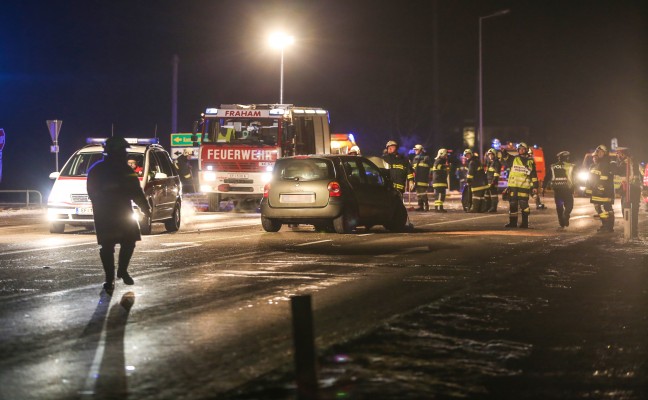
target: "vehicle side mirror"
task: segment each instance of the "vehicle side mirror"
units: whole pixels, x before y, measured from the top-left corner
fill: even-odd
[[[49,175],[49,179],[55,180],[56,179],[60,176],[60,172],[53,172]]]

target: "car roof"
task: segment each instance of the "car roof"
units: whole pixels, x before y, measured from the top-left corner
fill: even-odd
[[[337,159],[344,160],[361,158],[362,159],[366,159],[366,157],[357,155],[330,154],[314,154],[310,155],[300,155],[285,157],[281,160],[293,160],[316,159],[330,159],[328,160]]]

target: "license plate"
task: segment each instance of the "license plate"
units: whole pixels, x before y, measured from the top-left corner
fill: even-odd
[[[92,207],[78,207],[80,208],[76,208],[76,214],[79,215],[92,215],[93,213],[93,211]]]
[[[315,195],[312,193],[308,194],[280,194],[280,203],[315,203]]]
[[[247,174],[228,174],[228,178],[241,179],[248,179],[249,177],[249,175]]]

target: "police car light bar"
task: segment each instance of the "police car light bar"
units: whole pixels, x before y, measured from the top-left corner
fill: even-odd
[[[148,145],[151,144],[159,144],[159,138],[124,138],[130,144]],[[86,144],[104,145],[108,138],[96,138],[88,137],[86,140]]]

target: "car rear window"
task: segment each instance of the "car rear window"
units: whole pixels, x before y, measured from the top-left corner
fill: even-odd
[[[277,163],[274,172],[276,178],[284,180],[290,180],[309,181],[326,179],[330,179],[334,177],[333,166],[329,160],[321,159],[293,159]]]

